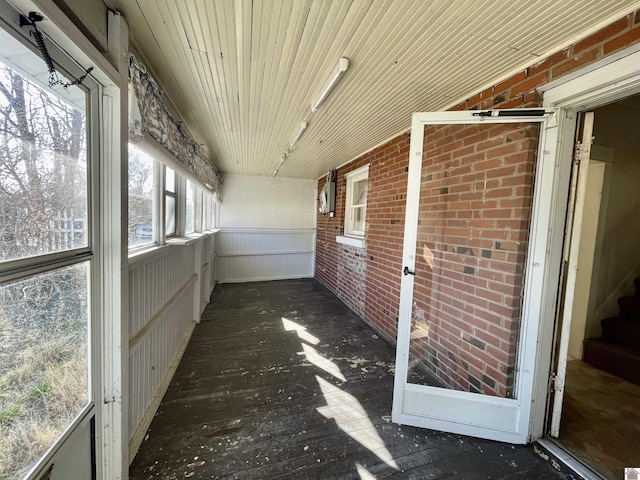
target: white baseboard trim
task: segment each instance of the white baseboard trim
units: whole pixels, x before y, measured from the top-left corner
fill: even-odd
[[[240,278],[224,279],[218,281],[222,284],[227,283],[244,283],[264,281],[281,280],[297,279],[314,278],[310,273],[306,273],[301,275],[285,276],[256,277],[248,278]]]

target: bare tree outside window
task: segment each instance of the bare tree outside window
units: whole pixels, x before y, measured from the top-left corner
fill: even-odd
[[[154,224],[153,219],[154,203],[154,159],[132,144],[129,144],[128,160],[129,164],[128,185],[129,202],[128,211],[128,232],[129,248],[154,243]]]
[[[22,478],[81,412],[90,400],[88,355],[89,329],[89,261],[40,273],[32,273],[18,280],[0,283],[0,480]],[[85,113],[70,101],[66,101],[64,89],[58,95],[39,87],[28,78],[0,63],[0,263],[29,257],[37,266],[41,255],[78,249],[89,246],[88,204]],[[75,98],[86,96],[76,86]]]
[[[0,64],[0,261],[4,261],[77,248],[87,246],[87,212],[85,126],[85,114],[59,98],[39,88],[25,79],[18,73]]]

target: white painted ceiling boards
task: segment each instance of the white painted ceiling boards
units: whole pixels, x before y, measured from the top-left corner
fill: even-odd
[[[409,128],[412,111],[442,110],[605,25],[640,7],[639,0],[214,0],[106,0],[110,7],[122,12],[129,23],[133,47],[169,97],[176,114],[181,117],[196,140],[205,145],[213,161],[223,173],[272,175],[303,120],[309,124],[280,170],[280,177],[316,178]],[[311,106],[341,56],[349,59],[349,67],[339,83],[315,114],[311,114]]]

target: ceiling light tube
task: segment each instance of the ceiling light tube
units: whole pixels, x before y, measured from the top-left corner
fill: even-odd
[[[281,157],[280,161],[278,165],[274,171],[272,176],[275,177],[279,172],[282,166],[287,159],[289,155],[286,151]]]
[[[339,81],[348,68],[349,62],[347,58],[341,57],[334,68],[329,78],[323,87],[316,101],[312,104],[311,109],[312,112],[315,113],[328,96]]]
[[[290,144],[291,149],[293,149],[295,145],[303,134],[306,129],[308,125],[306,121],[302,121],[300,124],[298,129],[291,141]]]

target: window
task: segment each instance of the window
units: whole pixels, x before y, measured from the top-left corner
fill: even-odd
[[[38,77],[46,79],[46,69],[42,61],[26,47],[0,29],[3,48],[0,54],[0,108],[3,120],[0,141],[0,417],[0,478],[23,478],[60,439],[61,434],[90,409],[93,401],[90,354],[91,343],[90,312],[92,261],[94,254],[92,249],[90,172],[87,143],[89,112],[98,113],[85,88],[70,86],[65,90],[42,87]],[[6,52],[10,53],[15,70],[3,63]],[[89,89],[96,88],[89,77],[83,84]],[[41,65],[43,71],[33,75],[24,73],[37,71]]]
[[[176,179],[177,181],[175,171],[165,165],[164,198],[165,196],[165,236],[167,237],[176,235]]]
[[[186,235],[196,232],[201,232],[214,222],[207,219],[207,215],[213,214],[213,207],[208,207],[208,203],[212,198],[193,182],[188,180],[169,167],[148,154],[141,148],[135,145],[129,144],[129,191],[128,232],[130,249],[163,243],[165,239],[179,235]],[[164,206],[164,212],[160,211],[160,206]],[[159,178],[163,174],[163,179]]]
[[[128,192],[129,196],[128,215],[128,230],[129,248],[145,245],[154,244],[156,239],[154,216],[154,187],[155,179],[154,170],[156,163],[154,159],[132,144],[129,144],[129,159]]]
[[[364,237],[365,232],[366,209],[368,185],[368,178],[369,164],[346,175],[346,201],[344,234],[347,236],[360,237]]]
[[[209,194],[204,194],[204,229],[209,230],[215,228],[215,201],[214,196]]]
[[[185,234],[193,233],[195,230],[195,196],[196,190],[192,182],[188,180],[186,182],[185,205]]]
[[[204,231],[204,205],[205,197],[204,193],[201,189],[197,188],[196,191],[195,214],[195,231],[200,232]]]

